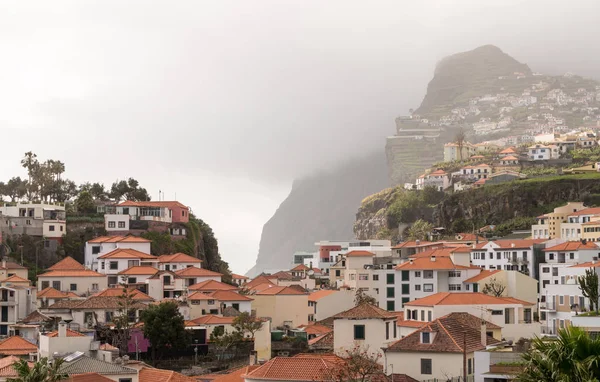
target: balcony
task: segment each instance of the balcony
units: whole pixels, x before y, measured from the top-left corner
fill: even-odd
[[[556,306],[555,302],[551,301],[548,301],[540,303],[540,310],[542,311],[551,312],[555,312],[556,310]]]
[[[514,265],[524,265],[529,264],[529,261],[527,259],[518,257],[513,257],[509,258],[509,263],[513,264]]]

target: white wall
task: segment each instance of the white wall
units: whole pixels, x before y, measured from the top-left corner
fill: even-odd
[[[391,319],[386,320],[380,319],[363,319],[353,320],[340,318],[334,320],[334,352],[342,357],[345,351],[351,350],[357,346],[361,347],[362,350],[367,351],[372,354],[379,354],[383,356],[382,347],[386,347],[391,343],[395,342],[399,337],[398,331],[396,327],[396,337],[394,337],[394,329],[396,321]],[[354,325],[365,325],[365,340],[354,340]],[[386,338],[386,322],[390,327],[389,338]],[[381,362],[383,363],[383,357]]]
[[[386,353],[387,367],[387,372],[391,373],[393,368],[394,373],[402,373],[418,380],[428,380],[436,378],[444,381],[450,377],[457,377],[462,376],[463,358],[462,353],[440,353],[418,352],[388,352]],[[421,374],[421,359],[432,359],[432,374]],[[468,358],[473,358],[473,353],[467,355]]]
[[[332,316],[343,311],[353,308],[355,306],[354,302],[355,292],[350,290],[341,290],[319,299],[316,303],[314,318],[318,321]]]
[[[124,231],[129,231],[129,224],[130,220],[128,215],[114,214],[105,214],[104,216],[105,224],[105,228],[107,232]],[[109,227],[109,222],[114,223],[114,227]],[[119,222],[124,226],[120,227]]]

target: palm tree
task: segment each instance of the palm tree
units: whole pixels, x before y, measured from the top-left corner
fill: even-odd
[[[17,378],[8,378],[6,382],[55,382],[68,379],[68,375],[59,371],[64,361],[61,359],[56,359],[50,363],[47,358],[42,358],[31,367],[29,365],[27,361],[22,359],[12,365],[17,372],[18,376]]]
[[[593,338],[581,328],[575,327],[568,327],[559,331],[557,339],[550,339],[535,338],[530,349],[522,356],[526,366],[523,371],[516,380],[524,382],[583,382],[600,380],[600,338]]]

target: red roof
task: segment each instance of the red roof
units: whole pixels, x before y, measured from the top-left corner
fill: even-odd
[[[338,290],[334,290],[322,289],[317,291],[316,291],[309,294],[308,299],[310,301],[315,302],[322,298],[327,296],[338,292]]]
[[[30,281],[27,279],[25,279],[17,275],[13,275],[1,281],[3,283],[9,282],[10,283],[28,283],[29,285]]]
[[[217,272],[211,271],[210,270],[196,267],[189,267],[182,269],[175,272],[178,276],[183,277],[211,277],[222,276],[222,274]]]
[[[502,249],[526,249],[531,247],[535,244],[540,244],[548,240],[543,239],[517,239],[513,240],[507,239],[503,239],[501,240],[497,240],[492,242],[499,246]]]
[[[511,298],[490,296],[482,293],[461,293],[439,292],[428,296],[405,303],[405,305],[416,306],[456,305],[485,305],[508,304],[519,304],[529,306],[534,304],[528,302]]]
[[[461,241],[472,241],[487,242],[487,239],[481,236],[471,233],[459,233],[455,235],[455,239]]]
[[[264,295],[307,295],[307,293],[299,290],[295,288],[288,286],[273,286],[269,288],[268,288],[256,293],[257,296]]]
[[[216,300],[221,301],[252,301],[253,299],[249,297],[232,291],[223,290],[219,290],[208,294]]]
[[[37,293],[37,299],[45,298],[54,299],[58,299],[69,298],[68,294],[51,287],[48,287],[44,289]]]
[[[260,275],[255,278],[247,283],[245,287],[249,289],[252,289],[257,286],[262,284],[266,284],[275,285],[269,278],[264,275]]]
[[[250,278],[246,276],[233,273],[231,275],[233,280],[234,279],[248,279]]]
[[[465,269],[469,269],[469,267],[454,264],[450,257],[436,257],[433,261],[434,257],[420,257],[412,259],[412,258],[408,261],[396,266],[395,270],[444,270]]]
[[[152,241],[141,237],[131,236],[102,236],[88,241],[88,243],[111,243],[126,242],[133,243],[131,242],[145,243],[149,243]]]
[[[81,264],[71,257],[69,256],[70,257],[66,257],[55,264],[48,268],[48,270],[82,270],[86,268]]]
[[[434,175],[446,175],[446,172],[440,169],[439,169],[435,171],[430,173],[429,175],[428,173],[429,176]]]
[[[124,288],[120,287],[113,288],[108,288],[93,295],[95,297],[119,297],[125,295]],[[153,301],[154,299],[148,295],[140,291],[141,290],[130,288],[132,289],[128,289],[128,294],[130,294],[133,300],[142,301]]]
[[[375,254],[371,252],[367,251],[359,250],[356,250],[349,252],[344,256],[349,257],[368,257],[375,256]]]
[[[30,342],[19,336],[12,336],[0,342],[0,355],[6,356],[13,355],[17,356],[20,355],[27,355],[30,353],[37,353],[38,349],[37,346]]]
[[[585,208],[576,212],[571,213],[569,216],[576,216],[595,215],[600,214],[600,207],[593,207],[591,208]]]
[[[561,244],[556,245],[549,248],[543,250],[547,252],[568,251],[589,250],[597,250],[600,248],[592,242],[589,241],[584,244],[580,241],[568,241],[570,242],[565,242]]]
[[[176,254],[163,255],[159,256],[159,263],[200,263],[203,261],[195,257],[182,253],[174,253]]]
[[[516,153],[514,149],[511,147],[505,149],[501,151],[500,150],[500,154],[512,154]]]
[[[508,160],[512,161],[516,161],[520,160],[516,157],[512,155],[509,155],[504,157],[500,160],[506,161]]]
[[[120,275],[153,275],[160,271],[159,270],[151,266],[133,266],[129,268],[118,273]]]
[[[235,317],[223,317],[209,314],[209,315],[202,316],[197,318],[193,320],[192,321],[200,325],[214,325],[233,324]]]
[[[374,318],[379,319],[383,319],[396,318],[397,316],[395,313],[387,311],[376,306],[368,303],[361,303],[361,304],[343,312],[341,312],[333,316],[335,320],[336,319],[342,319],[346,318],[351,319],[370,319]]]
[[[85,335],[79,332],[74,331],[69,329],[66,330],[67,337],[85,337]],[[52,337],[50,338],[57,337],[58,337],[59,333],[58,331],[55,331],[45,334],[47,337]]]
[[[220,375],[213,379],[213,382],[245,382],[243,375],[247,374],[260,366],[261,365],[252,365],[243,367],[224,375]],[[198,380],[202,380],[201,376]]]
[[[290,270],[291,271],[306,271],[310,270],[310,268],[303,264],[300,264]]]
[[[195,378],[186,376],[177,372],[170,370],[166,370],[151,368],[143,367],[139,372],[139,382],[150,382],[198,382]]]
[[[298,381],[324,381],[332,371],[342,366],[342,359],[336,360],[331,356],[326,356],[315,354],[314,355],[298,357],[276,357],[252,371],[243,376],[248,381],[257,380]]]
[[[499,272],[501,272],[501,270],[482,270],[479,274],[475,276],[463,281],[463,283],[473,283],[478,282]]]
[[[234,286],[221,282],[213,280],[206,280],[199,283],[189,286],[187,290],[196,291],[204,291],[204,292],[220,290],[237,290],[238,288]]]
[[[133,249],[123,248],[118,248],[108,253],[98,257],[100,259],[115,259],[119,258],[128,259],[143,259],[158,260],[158,258],[150,254],[139,251]]]
[[[126,207],[130,206],[135,207],[155,207],[168,208],[172,209],[175,208],[181,208],[188,209],[188,207],[177,201],[125,201],[118,204],[117,206]]]

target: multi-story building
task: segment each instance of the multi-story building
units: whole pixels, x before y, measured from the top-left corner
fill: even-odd
[[[107,276],[108,276],[108,285],[116,285],[120,283],[122,278],[118,274],[134,266],[148,266],[158,269],[158,257],[133,249],[127,249],[119,248],[98,257],[98,272]]]
[[[537,271],[534,266],[534,252],[536,248],[539,249],[543,248],[544,239],[517,239],[515,240],[498,240],[477,244],[471,251],[471,260],[472,264],[487,270],[516,270],[532,276],[537,279]]]
[[[572,213],[567,216],[567,222],[561,223],[560,235],[559,237],[565,240],[570,241],[584,239],[592,241],[597,241],[597,239],[600,235],[600,230],[595,230],[596,226],[600,226],[600,208],[585,208],[583,209]]]
[[[24,318],[36,309],[36,288],[28,285],[20,285],[14,284],[0,286],[0,335],[5,336],[9,334],[9,326],[13,325]]]
[[[150,254],[151,248],[151,241],[142,237],[130,236],[102,236],[88,241],[85,246],[84,255],[85,266],[93,270],[98,271],[98,257],[102,256],[117,249],[132,249],[146,254]]]
[[[444,144],[444,162],[449,162],[461,160],[466,160],[476,153],[477,149],[474,145],[468,142],[463,142],[459,148],[459,144],[455,142],[452,142]]]
[[[538,224],[532,225],[531,229],[532,239],[552,239],[561,238],[561,227],[563,223],[569,223],[568,218],[570,215],[586,208],[582,202],[569,202],[567,205],[555,208],[553,212],[542,215],[536,218]]]
[[[185,223],[189,222],[190,208],[177,201],[126,201],[116,205],[116,215],[129,215],[131,220],[139,220],[158,221],[170,223]]]
[[[548,145],[536,144],[528,147],[528,156],[531,161],[538,161],[554,159],[558,159],[560,156],[560,152],[558,146],[554,145]]]
[[[43,237],[48,240],[55,240],[59,242],[66,233],[66,214],[64,204],[60,203],[6,203],[0,207],[0,230],[4,236],[26,234],[30,236],[36,236]]]
[[[346,287],[354,290],[361,289],[365,291],[369,291],[371,287],[371,269],[373,262],[374,253],[364,250],[355,250],[347,253],[345,256],[344,285]]]
[[[421,190],[427,187],[432,187],[439,191],[443,191],[448,187],[450,183],[448,174],[444,171],[439,169],[430,173],[423,174],[417,178],[416,183],[416,189]]]

